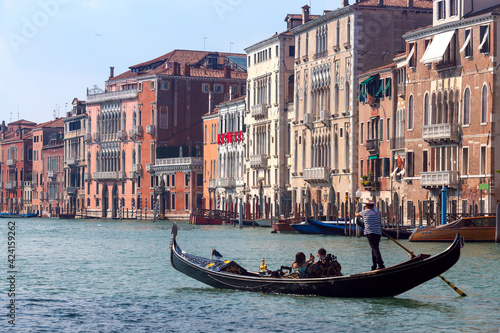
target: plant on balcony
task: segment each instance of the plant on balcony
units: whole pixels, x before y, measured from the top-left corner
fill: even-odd
[[[368,180],[368,176],[367,175],[363,175],[362,174],[361,179],[364,181]]]

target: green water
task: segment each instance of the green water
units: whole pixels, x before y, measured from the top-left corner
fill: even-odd
[[[0,315],[0,331],[29,332],[285,332],[304,330],[314,332],[377,332],[381,331],[398,332],[460,332],[481,331],[498,332],[500,325],[500,307],[499,268],[500,244],[482,243],[465,244],[460,261],[443,275],[470,296],[462,299],[438,277],[395,298],[363,299],[340,299],[319,297],[265,294],[214,289],[191,279],[176,271],[170,266],[168,249],[172,222],[73,220],[25,219],[16,221],[16,327],[11,327],[7,321],[8,288],[7,275],[7,220],[1,221],[0,234],[0,267],[3,284],[0,299],[4,313]],[[192,226],[182,221],[179,225],[178,241],[183,250],[202,256],[209,256],[213,248],[250,270],[257,270],[264,256],[269,269],[277,269],[282,264],[290,265],[296,252],[315,253],[320,246],[337,256],[342,265],[344,275],[369,270],[371,265],[370,249],[365,239],[330,236],[271,234],[270,229],[258,228],[241,229],[230,226]],[[407,253],[390,241],[382,240],[381,250],[387,267],[408,259]],[[436,254],[448,246],[443,243],[411,243],[401,242],[416,253]]]

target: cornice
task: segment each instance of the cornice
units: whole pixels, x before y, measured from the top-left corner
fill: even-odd
[[[328,22],[334,19],[339,18],[346,15],[354,12],[350,5],[346,7],[343,7],[330,12],[306,23],[296,27],[290,30],[291,33],[295,35],[305,32],[315,27]]]

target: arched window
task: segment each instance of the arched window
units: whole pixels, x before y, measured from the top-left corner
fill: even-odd
[[[482,89],[481,108],[481,123],[487,123],[487,104],[488,92],[486,84],[485,86],[484,84]]]
[[[470,123],[470,89],[467,87],[464,92],[463,105],[463,124],[465,125],[469,125]]]
[[[123,112],[122,117],[122,128],[120,129],[125,130],[126,130],[126,114],[127,113]]]
[[[454,123],[456,118],[455,112],[455,108],[454,95],[453,90],[450,90],[448,101],[448,108],[449,116],[448,114],[449,119],[448,122],[450,123]]]
[[[413,95],[410,95],[409,99],[408,110],[408,129],[411,130],[413,129],[414,111],[414,100]]]
[[[443,95],[442,114],[442,123],[449,123],[448,116],[448,111],[449,113],[448,106],[448,98],[447,91],[444,91]]]
[[[437,117],[437,100],[436,95],[434,92],[432,95],[432,103],[430,113],[430,124],[436,124]]]
[[[436,124],[440,124],[443,123],[443,117],[442,98],[442,93],[440,92],[438,92],[437,105],[437,113],[435,118],[435,122]]]
[[[423,116],[424,126],[427,125],[429,125],[429,95],[427,92],[424,96],[424,112]]]

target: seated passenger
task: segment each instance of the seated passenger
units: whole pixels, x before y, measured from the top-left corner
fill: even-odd
[[[295,263],[294,261],[292,264],[292,270],[300,273],[302,277],[305,274],[308,264],[308,262],[306,262],[306,258],[304,253],[302,252],[298,252],[296,255]]]

